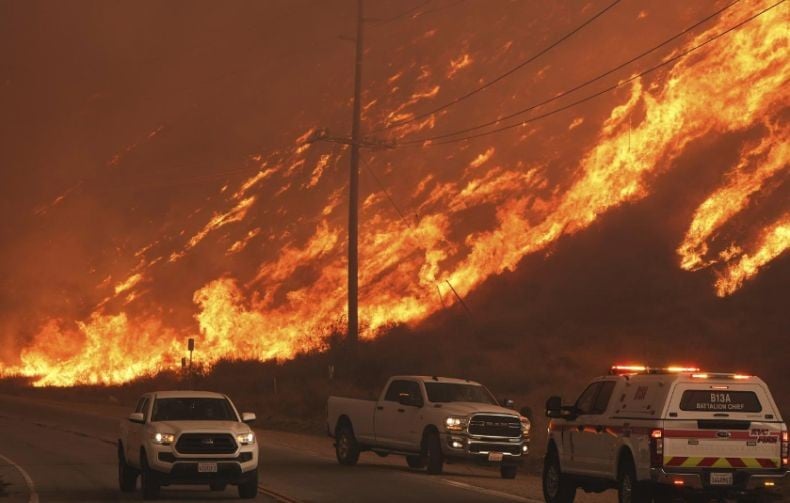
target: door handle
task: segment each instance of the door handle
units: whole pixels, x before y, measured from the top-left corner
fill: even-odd
[[[383,406],[377,406],[376,409],[379,410],[383,410]]]
[[[397,412],[401,413],[405,412],[405,409],[400,408],[396,410],[399,411]]]

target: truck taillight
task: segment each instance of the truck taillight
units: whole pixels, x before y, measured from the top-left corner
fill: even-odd
[[[650,444],[650,451],[651,467],[657,468],[663,466],[664,445],[663,434],[663,429],[655,429],[651,431],[649,440]]]
[[[790,468],[790,463],[788,458],[790,458],[790,444],[787,430],[783,430],[781,434],[781,462],[783,468]]]

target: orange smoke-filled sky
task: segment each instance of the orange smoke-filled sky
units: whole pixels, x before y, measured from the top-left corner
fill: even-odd
[[[356,1],[302,1],[232,2],[8,2],[0,5],[1,97],[0,144],[2,223],[0,237],[0,372],[40,376],[40,383],[119,382],[180,363],[186,337],[195,337],[206,361],[222,357],[287,358],[302,349],[320,346],[322,333],[344,316],[348,149],[339,143],[303,142],[319,127],[341,136],[350,131]],[[362,107],[363,133],[395,144],[393,149],[364,149],[361,172],[360,268],[361,316],[368,338],[392,323],[416,323],[457,301],[449,285],[464,297],[486,280],[586,229],[615,208],[641,201],[684,159],[692,157],[705,189],[687,190],[692,214],[666,217],[687,219],[669,246],[677,252],[677,268],[708,278],[711,296],[730,297],[785,256],[790,240],[788,193],[788,5],[782,2],[679,2],[622,0],[562,43],[478,94],[434,114],[427,113],[514,68],[606,8],[612,0],[546,2],[461,0],[366,1]],[[515,127],[453,143],[419,141],[497,119],[554,97],[558,98],[527,113],[466,135]],[[634,62],[623,64],[720,10],[719,14]],[[604,73],[604,77],[568,95],[557,95]]]

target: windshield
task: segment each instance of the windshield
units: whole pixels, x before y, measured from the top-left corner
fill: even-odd
[[[486,388],[479,385],[455,383],[449,383],[427,382],[425,386],[429,402],[439,403],[458,402],[467,402],[491,404],[496,404],[496,402]]]
[[[227,399],[221,398],[164,398],[154,401],[151,421],[233,421],[239,420]]]

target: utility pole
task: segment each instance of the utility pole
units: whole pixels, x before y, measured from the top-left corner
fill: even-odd
[[[348,244],[348,324],[347,341],[354,346],[358,339],[359,330],[358,309],[358,230],[359,176],[359,159],[361,116],[361,90],[363,47],[363,0],[357,0],[357,20],[355,60],[353,108],[350,163],[349,201]]]
[[[347,305],[348,311],[347,342],[354,346],[358,340],[359,330],[358,303],[358,265],[359,261],[358,248],[359,218],[359,169],[360,149],[363,147],[371,149],[383,149],[394,148],[394,142],[377,138],[363,137],[361,131],[361,103],[362,69],[364,48],[363,41],[363,28],[365,20],[363,10],[363,0],[357,0],[357,19],[355,47],[354,89],[352,116],[352,129],[351,136],[332,136],[327,128],[318,129],[306,140],[306,144],[322,141],[351,145],[350,161],[348,232],[348,260]],[[351,40],[345,37],[339,37],[345,40]]]

